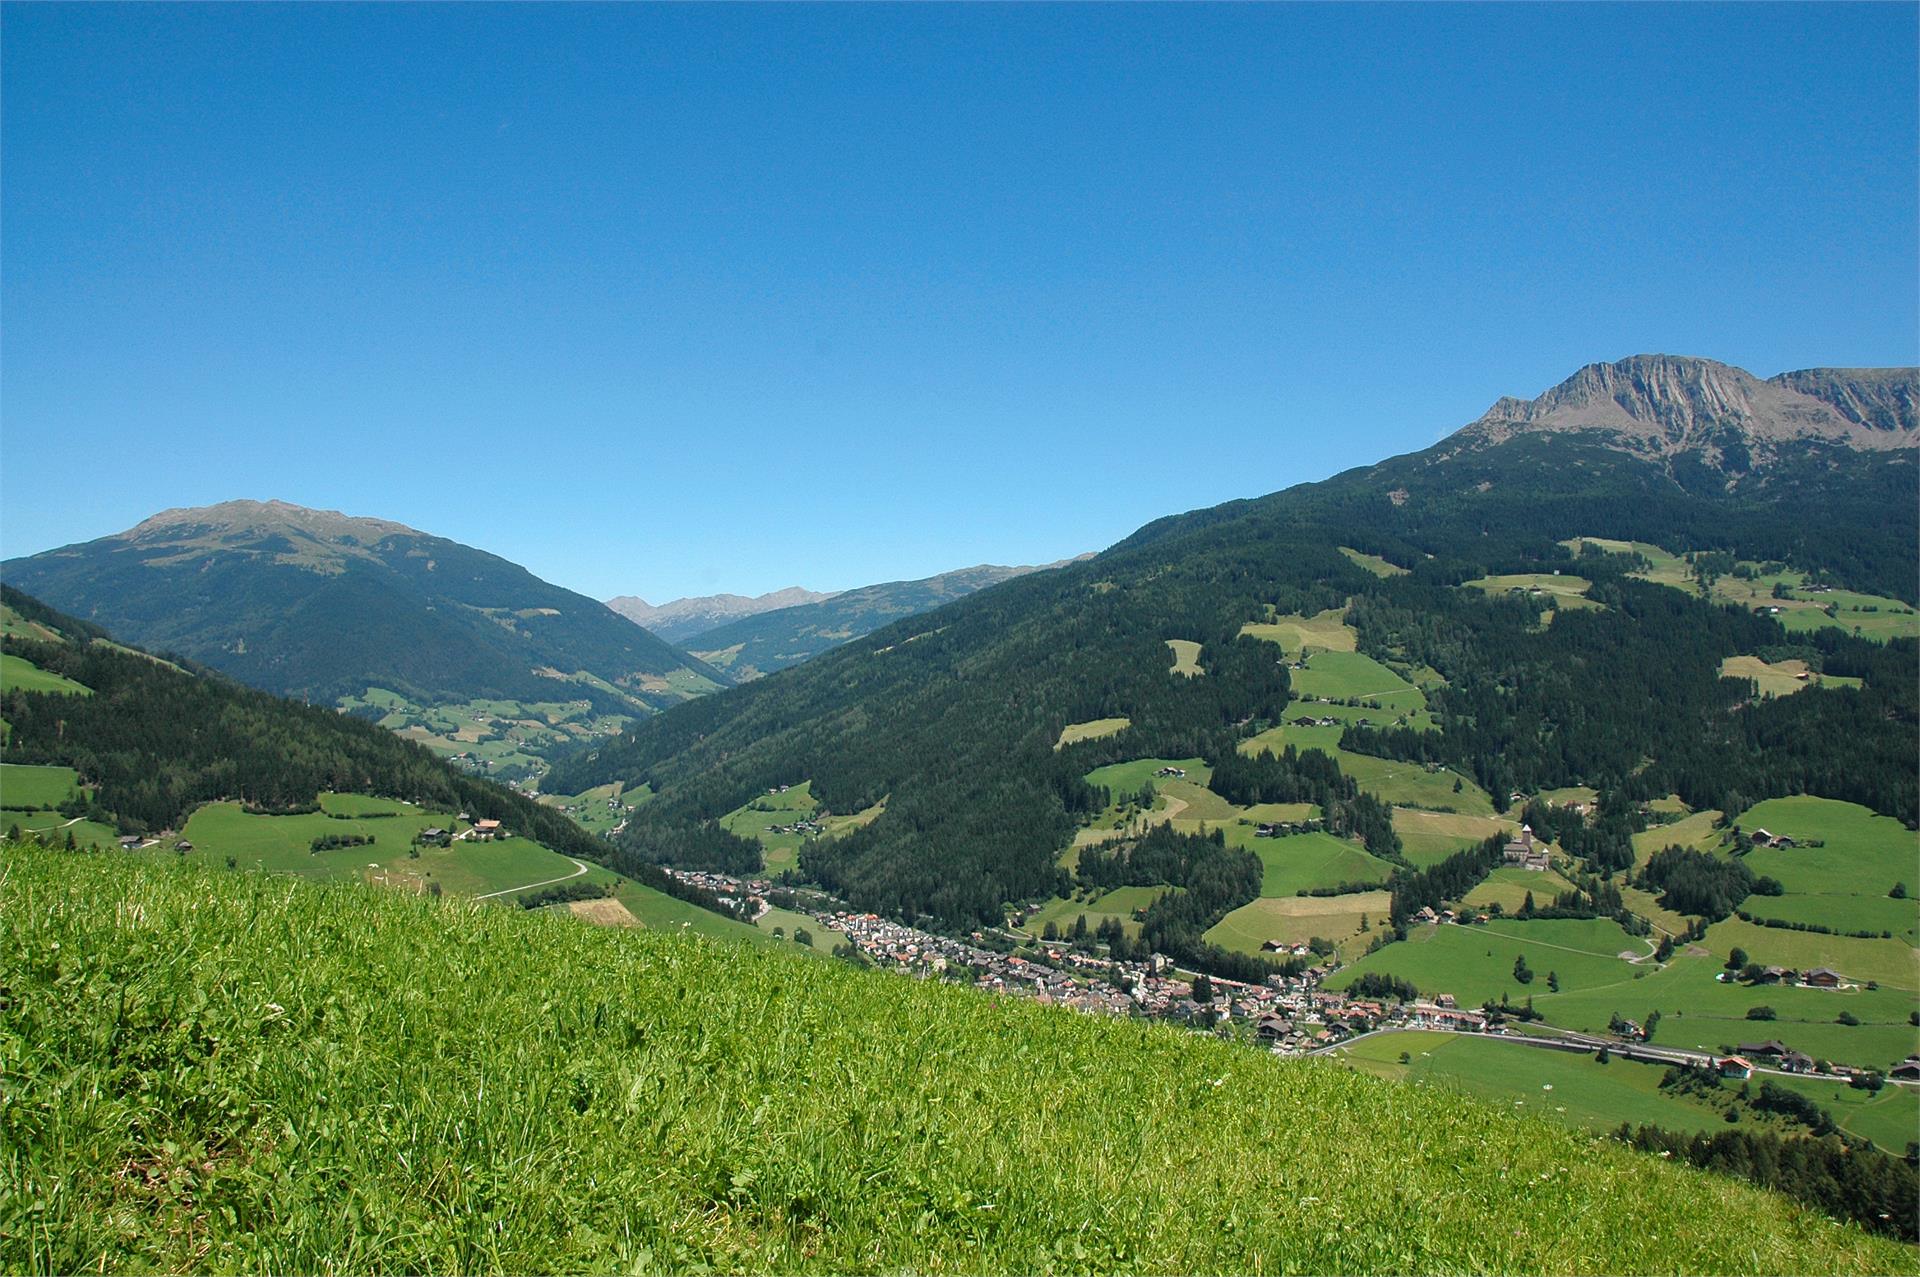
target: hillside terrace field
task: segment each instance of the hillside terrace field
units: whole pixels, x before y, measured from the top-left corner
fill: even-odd
[[[821,815],[821,804],[811,795],[811,781],[805,781],[776,793],[761,794],[721,818],[721,825],[737,836],[758,842],[763,850],[764,871],[770,875],[797,866],[800,848],[812,837],[831,837],[871,822],[885,809],[884,801],[864,811],[847,815]],[[805,820],[817,821],[823,829],[818,835],[801,832],[775,832],[777,827],[790,826]]]
[[[1170,673],[1187,677],[1192,677],[1204,674],[1205,670],[1199,663],[1202,645],[1197,641],[1177,639],[1167,639],[1166,644],[1170,651],[1173,663],[1170,667]]]
[[[1637,553],[1649,561],[1650,567],[1630,574],[1639,579],[1668,586],[1698,597],[1701,591],[1691,565],[1685,558],[1650,543],[1590,537],[1568,539],[1559,543],[1578,554],[1583,544],[1589,544],[1613,554]]]
[[[9,850],[0,888],[0,957],[27,1052],[10,1070],[9,1121],[30,1131],[6,1188],[10,1203],[41,1202],[35,1227],[0,1234],[0,1265],[10,1270],[523,1271],[707,1270],[989,1272],[1519,1271],[1910,1272],[1912,1250],[1827,1221],[1786,1199],[1487,1104],[1365,1077],[1322,1061],[1285,1061],[1162,1026],[1094,1018],[751,948],[368,890],[196,871],[190,864]],[[134,1025],[146,1049],[120,1051],[113,1024]],[[191,1007],[195,1032],[148,1033]],[[1044,1062],[1046,1103],[1036,1102],[1035,1061]],[[163,1188],[193,1175],[191,1197]]]
[[[1487,576],[1462,583],[1462,588],[1478,589],[1490,595],[1517,592],[1533,597],[1550,598],[1561,608],[1594,608],[1602,606],[1586,596],[1592,585],[1589,579],[1569,574],[1546,572]]]
[[[1394,829],[1401,839],[1403,856],[1416,866],[1427,867],[1481,843],[1494,835],[1509,836],[1518,828],[1509,821],[1496,817],[1422,811],[1407,807],[1395,807],[1393,814]]]
[[[1343,727],[1311,727],[1290,723],[1257,734],[1239,743],[1241,753],[1278,752],[1289,744],[1300,750],[1317,749],[1334,757],[1341,769],[1362,788],[1395,805],[1484,817],[1493,817],[1492,799],[1470,778],[1443,768],[1429,771],[1424,764],[1376,758],[1343,750],[1338,746]]]
[[[1407,574],[1409,570],[1394,564],[1380,556],[1362,552],[1347,546],[1338,546],[1339,552],[1353,562],[1383,579]]]
[[[1277,615],[1264,622],[1248,622],[1241,627],[1240,634],[1275,643],[1288,654],[1297,656],[1304,651],[1354,652],[1358,635],[1344,620],[1346,608],[1326,609],[1311,617],[1298,614]]]
[[[1374,929],[1385,925],[1391,908],[1390,892],[1382,890],[1321,897],[1263,896],[1230,912],[1204,935],[1205,941],[1242,953],[1259,954],[1267,940],[1303,945],[1316,936],[1334,942],[1345,958],[1355,957],[1354,949],[1363,949],[1372,934],[1361,930],[1363,919]]]
[[[80,695],[92,695],[92,689],[65,677],[42,669],[25,658],[9,653],[0,654],[0,691],[47,692]]]
[[[1112,717],[1070,724],[1064,727],[1054,747],[1056,751],[1070,745],[1084,740],[1097,739],[1116,734],[1131,726],[1131,719],[1124,717]]]
[[[1816,687],[1860,687],[1860,679],[1812,672],[1803,660],[1788,660],[1771,664],[1755,656],[1732,656],[1722,660],[1721,673],[1723,677],[1754,680],[1761,696],[1787,695]]]

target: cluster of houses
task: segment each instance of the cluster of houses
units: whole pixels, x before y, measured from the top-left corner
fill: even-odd
[[[1752,832],[1750,840],[1754,846],[1765,848],[1794,848],[1802,845],[1791,836],[1774,834],[1764,828],[1759,828]]]
[[[1536,843],[1530,826],[1523,824],[1518,835],[1506,844],[1503,850],[1503,859],[1506,864],[1537,872],[1543,872],[1551,866],[1546,843]]]
[[[474,821],[469,829],[455,836],[458,840],[484,842],[502,839],[511,836],[498,819],[480,819]]]
[[[1153,774],[1157,778],[1184,778],[1187,774],[1186,769],[1171,765],[1158,768]]]
[[[1262,822],[1256,825],[1254,836],[1264,838],[1274,838],[1319,831],[1325,829],[1325,820],[1316,818],[1293,822]]]
[[[1755,983],[1781,983],[1819,989],[1839,989],[1847,986],[1847,981],[1841,973],[1825,967],[1817,967],[1803,971],[1776,965],[1760,967]],[[1739,978],[1739,973],[1724,970],[1715,978],[1724,983],[1731,983]]]
[[[1424,906],[1411,916],[1411,921],[1417,924],[1443,924],[1466,925],[1484,924],[1490,921],[1490,915],[1484,912],[1462,913],[1450,908],[1443,908],[1436,911],[1433,907]]]
[[[775,834],[787,834],[807,836],[815,836],[825,832],[825,826],[811,817],[798,820],[790,824],[768,826],[768,832]]]

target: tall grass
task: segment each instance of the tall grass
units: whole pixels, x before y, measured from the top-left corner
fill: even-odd
[[[1317,1062],[1283,1062],[1160,1026],[1103,1020],[689,936],[596,930],[562,917],[115,857],[7,849],[0,875],[0,1269],[11,1271],[264,1270],[278,1272],[679,1270],[1018,1272],[1545,1271],[1914,1271],[1916,1252],[1820,1219],[1778,1197],[1432,1090],[1380,1081]]]

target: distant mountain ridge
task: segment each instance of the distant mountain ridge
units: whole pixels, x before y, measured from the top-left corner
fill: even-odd
[[[918,580],[884,583],[846,591],[812,603],[757,613],[684,638],[687,648],[742,682],[801,662],[900,619],[916,615],[1007,580],[1077,561],[1063,560],[1052,564],[1028,566],[977,565]]]
[[[1692,453],[1719,470],[1737,473],[1768,468],[1788,443],[1815,442],[1867,452],[1912,447],[1920,437],[1920,369],[1807,369],[1763,380],[1742,369],[1712,360],[1656,354],[1588,365],[1533,400],[1504,397],[1453,438],[1469,444],[1499,444],[1521,433],[1583,432],[1636,455],[1662,457]]]
[[[387,520],[309,509],[285,502],[244,500],[161,512],[125,532],[0,564],[4,580],[75,616],[104,626],[147,649],[179,653],[267,691],[328,702],[380,686],[423,701],[500,697],[533,701],[586,699],[629,712],[660,708],[729,679],[591,599],[542,580],[500,557]]]
[[[821,602],[834,597],[835,591],[819,592],[793,586],[752,597],[727,593],[679,598],[656,606],[637,596],[619,596],[605,601],[608,607],[670,642],[682,643],[695,635],[728,622],[770,611]]]

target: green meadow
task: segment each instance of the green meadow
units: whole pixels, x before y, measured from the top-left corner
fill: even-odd
[[[1170,651],[1173,662],[1168,672],[1188,677],[1193,677],[1206,673],[1199,662],[1202,646],[1199,642],[1179,639],[1167,639],[1166,644]]]
[[[1691,565],[1685,558],[1650,543],[1590,537],[1572,539],[1559,543],[1578,553],[1583,544],[1589,544],[1613,554],[1638,553],[1649,561],[1650,566],[1632,574],[1640,579],[1669,586],[1696,596],[1701,592]]]
[[[1297,695],[1305,699],[1343,700],[1355,699],[1378,704],[1381,708],[1409,713],[1426,708],[1426,695],[1411,683],[1372,657],[1354,651],[1317,651],[1308,658],[1304,669],[1292,672],[1292,686]]]
[[[71,767],[16,764],[0,764],[0,807],[19,810],[38,810],[55,808],[81,791],[77,772]]]
[[[45,692],[85,695],[92,695],[91,689],[66,677],[43,669],[24,658],[10,653],[0,654],[0,691]]]
[[[1384,884],[1394,869],[1390,863],[1371,854],[1358,844],[1321,831],[1272,838],[1258,838],[1249,827],[1235,826],[1228,832],[1229,843],[1252,850],[1260,859],[1264,868],[1261,895],[1272,897],[1289,897],[1305,890],[1332,887],[1347,883]]]
[[[1462,583],[1464,588],[1474,588],[1491,595],[1517,592],[1533,597],[1551,598],[1559,608],[1597,608],[1601,605],[1586,597],[1592,583],[1588,579],[1568,574],[1548,573],[1525,573],[1487,576]]]
[[[1534,871],[1519,867],[1502,867],[1495,870],[1464,897],[1463,903],[1471,908],[1485,910],[1497,903],[1508,915],[1522,910],[1529,894],[1540,909],[1548,906],[1556,895],[1571,890],[1573,885],[1555,870]]]
[[[1090,900],[1057,897],[1047,903],[1021,926],[1020,930],[1035,937],[1042,936],[1047,925],[1051,922],[1062,937],[1069,935],[1079,917],[1084,916],[1091,931],[1109,919],[1118,920],[1130,936],[1138,936],[1141,928],[1133,915],[1172,889],[1164,886],[1131,886],[1113,889]]]
[[[1735,823],[1749,834],[1763,828],[1776,835],[1789,835],[1799,841],[1824,840],[1824,847],[1756,848],[1745,857],[1750,870],[1778,879],[1791,893],[1884,896],[1896,882],[1905,881],[1912,892],[1920,883],[1914,881],[1916,864],[1920,862],[1920,836],[1890,817],[1878,815],[1859,805],[1827,799],[1803,796],[1768,800],[1748,809]]]
[[[1724,831],[1717,827],[1723,814],[1715,809],[1688,814],[1673,822],[1652,826],[1631,836],[1637,866],[1642,866],[1658,851],[1670,846],[1682,846],[1704,851],[1717,848],[1724,839]]]
[[[1339,552],[1353,562],[1383,579],[1407,574],[1409,570],[1394,564],[1380,556],[1362,552],[1350,547],[1339,546]]]
[[[1331,1055],[1371,1074],[1428,1085],[1456,1095],[1597,1132],[1616,1130],[1623,1121],[1694,1133],[1709,1133],[1727,1129],[1721,1111],[1659,1087],[1666,1066],[1615,1058],[1602,1065],[1592,1055],[1537,1048],[1478,1035],[1411,1030],[1376,1034],[1335,1050]]]
[[[1511,822],[1497,817],[1425,811],[1407,807],[1395,807],[1393,814],[1393,825],[1402,842],[1402,855],[1416,866],[1427,867],[1481,843],[1494,835],[1509,836],[1515,827]]]
[[[1563,998],[1569,991],[1605,989],[1632,980],[1636,967],[1617,956],[1624,952],[1647,954],[1649,946],[1629,936],[1612,920],[1497,920],[1483,926],[1433,925],[1411,929],[1405,942],[1389,945],[1335,974],[1326,984],[1342,989],[1363,973],[1376,971],[1410,981],[1424,994],[1452,994],[1465,1006],[1506,997],[1517,1004],[1532,996],[1547,1015],[1548,974],[1557,974]],[[1524,957],[1535,978],[1525,985],[1514,977],[1515,959]]]
[[[1278,752],[1289,744],[1300,750],[1316,749],[1333,756],[1340,768],[1364,789],[1395,805],[1475,816],[1493,817],[1492,799],[1472,779],[1443,768],[1429,771],[1424,764],[1382,759],[1340,749],[1339,744],[1344,727],[1312,727],[1291,723],[1263,731],[1238,743],[1242,753]]]
[[[1069,724],[1063,728],[1054,748],[1058,750],[1080,741],[1103,738],[1120,732],[1132,725],[1128,717],[1111,717]]]
[[[1346,608],[1342,607],[1325,610],[1311,617],[1298,614],[1276,615],[1266,622],[1250,622],[1241,627],[1240,634],[1275,643],[1291,656],[1307,651],[1354,652],[1357,644],[1357,634],[1345,621]]]
[[[1164,1026],[1076,1014],[759,948],[332,883],[206,871],[171,857],[75,856],[10,848],[0,880],[0,975],[11,990],[7,1173],[0,1181],[1,1267],[9,1271],[209,1271],[1350,1272],[1465,1271],[1908,1272],[1913,1250],[1828,1221],[1780,1196],[1646,1155],[1501,1105],[1371,1078],[1322,1060],[1289,1061]]]
[[[1753,680],[1761,697],[1788,695],[1812,688],[1860,687],[1862,681],[1857,678],[1834,676],[1811,672],[1805,662],[1798,659],[1769,663],[1756,656],[1734,656],[1723,659],[1720,672],[1723,677]]]
[[[1267,940],[1302,945],[1317,936],[1335,943],[1343,958],[1354,958],[1371,938],[1374,930],[1387,924],[1391,907],[1391,893],[1381,890],[1330,896],[1263,896],[1230,912],[1202,936],[1206,941],[1241,953],[1259,954]]]

